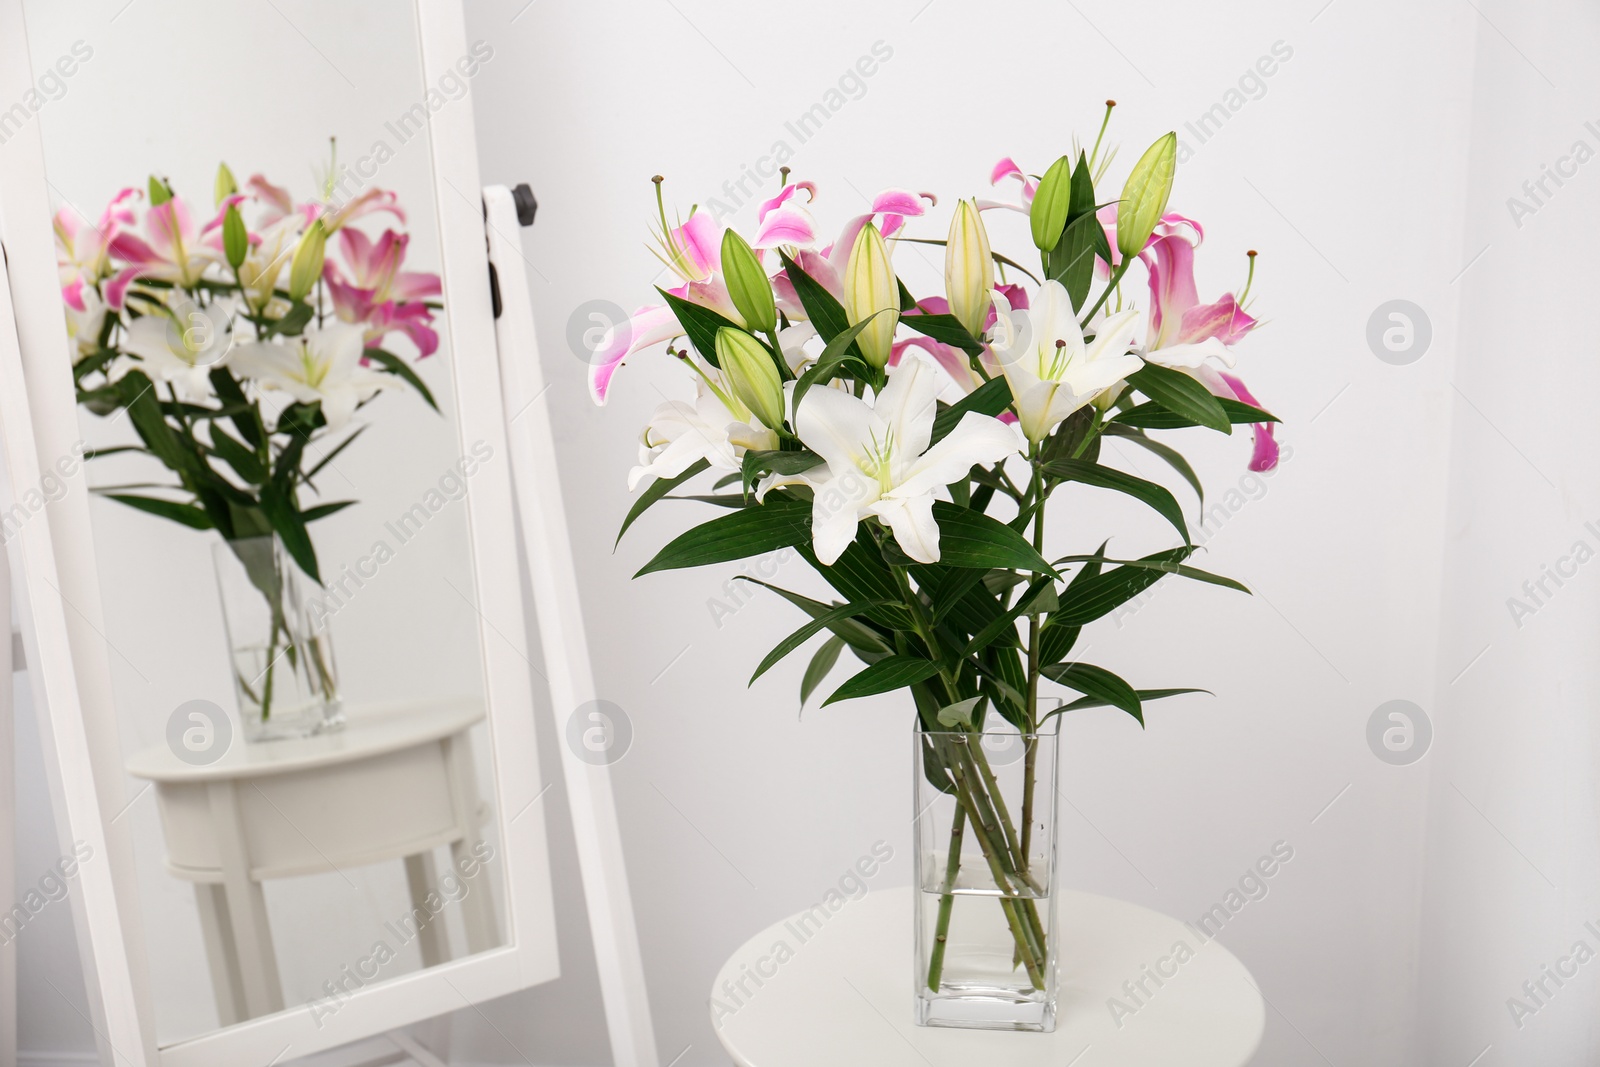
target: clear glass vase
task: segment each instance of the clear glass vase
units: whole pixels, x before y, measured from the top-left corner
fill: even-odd
[[[296,565],[276,535],[227,541],[215,546],[213,552],[243,733],[248,742],[309,736],[342,726],[343,720],[332,648],[325,618],[315,608],[320,587]]]
[[[1058,979],[1055,912],[1058,719],[1051,719],[1040,733],[1025,735],[992,717],[984,731],[916,732],[916,1020],[919,1025],[1047,1032],[1055,1029]]]

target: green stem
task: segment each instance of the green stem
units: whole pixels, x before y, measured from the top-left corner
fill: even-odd
[[[973,830],[978,839],[996,885],[1002,894],[1000,903],[1015,941],[1019,948],[1031,981],[1036,989],[1043,990],[1044,986],[1041,968],[1043,957],[1040,947],[1034,942],[1032,929],[1017,906],[1016,896],[1007,878],[998,849],[977,814],[979,809],[972,795],[972,785],[958,759],[949,760],[959,797],[973,819]],[[964,740],[951,743],[955,745],[966,745]]]
[[[963,832],[966,820],[966,810],[958,804],[952,825],[951,838],[935,930],[934,941],[930,956],[929,970],[927,982],[929,989],[934,992],[939,991],[954,898],[953,891],[959,871]]]
[[[1082,325],[1087,325],[1104,304],[1112,292],[1117,289],[1121,279],[1130,267],[1134,257],[1125,257],[1122,261],[1114,270],[1098,300],[1080,320]]]

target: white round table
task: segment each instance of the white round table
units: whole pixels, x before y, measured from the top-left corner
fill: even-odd
[[[440,888],[432,850],[447,845],[458,865],[477,854],[488,812],[479,799],[468,731],[485,717],[481,700],[463,698],[348,707],[342,729],[309,737],[248,743],[237,737],[219,760],[201,766],[182,761],[165,744],[139,752],[127,761],[129,774],[154,782],[171,874],[194,883],[220,1020],[224,1026],[285,1008],[262,889],[266,880],[402,859],[414,910]],[[470,953],[483,951],[501,943],[491,894],[479,890],[459,899]],[[425,966],[451,958],[443,923],[426,922],[417,934]]]
[[[1124,901],[1069,891],[1060,899],[1061,961],[1058,1025],[1051,1034],[925,1028],[913,1025],[912,896],[909,887],[875,891],[842,907],[803,943],[785,919],[753,936],[727,961],[712,987],[711,1016],[723,1047],[740,1067],[1147,1067],[1244,1067],[1259,1047],[1265,1024],[1264,1003],[1247,968],[1223,947],[1176,919]],[[1194,954],[1181,964],[1174,961],[1174,947],[1182,941]],[[1145,968],[1177,972],[1156,984]],[[783,941],[793,954],[773,951]],[[759,988],[749,974],[763,972]]]

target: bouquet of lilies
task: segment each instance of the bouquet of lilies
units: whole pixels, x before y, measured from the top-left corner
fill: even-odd
[[[406,336],[420,359],[439,347],[433,321],[441,289],[437,274],[402,271],[409,236],[388,227],[375,239],[354,223],[383,212],[404,227],[406,217],[394,193],[373,188],[336,203],[331,179],[321,199],[296,204],[288,191],[255,174],[241,189],[225,164],[216,175],[214,214],[202,224],[163,178],[150,178],[147,195],[135,187],[120,190],[94,224],[67,205],[54,221],[78,402],[99,416],[126,411],[141,443],[89,453],[138,452],[154,457],[170,471],[178,484],[109,487],[99,491],[112,499],[192,528],[218,530],[229,543],[276,535],[300,569],[320,582],[317,558],[306,526],[355,502],[331,501],[304,506],[302,490],[316,491],[316,475],[363,431],[351,421],[357,409],[390,386],[409,385],[435,408],[433,396],[406,360],[384,347],[389,336]]]
[[[810,617],[762,660],[750,681],[824,633],[801,683],[803,703],[848,649],[862,664],[824,703],[909,688],[922,731],[979,733],[992,715],[1032,738],[1054,713],[1095,706],[1118,707],[1142,723],[1144,703],[1196,689],[1142,689],[1072,654],[1081,630],[1170,575],[1247,591],[1237,582],[1188,565],[1194,546],[1179,503],[1169,488],[1100,462],[1106,437],[1150,450],[1200,493],[1200,482],[1183,455],[1150,432],[1202,427],[1227,435],[1235,424],[1254,427],[1253,471],[1277,464],[1274,420],[1233,373],[1234,347],[1256,327],[1240,293],[1201,304],[1192,268],[1202,226],[1167,209],[1176,165],[1176,135],[1162,136],[1139,158],[1116,197],[1100,192],[1112,157],[1100,153],[1105,123],[1092,149],[1063,156],[1035,177],[1005,158],[992,171],[991,186],[1016,182],[1021,198],[958,200],[944,240],[908,234],[936,203],[932,194],[888,189],[829,242],[818,235],[812,182],[789,182],[760,207],[751,240],[698,211],[670,226],[656,178],[662,260],[681,280],[595,352],[590,388],[602,404],[622,361],[661,342],[693,380],[693,397],[661,404],[645,429],[630,488],[647,483],[622,528],[663,497],[695,499],[724,511],[671,540],[638,573],[722,563],[791,546],[839,595],[827,603],[761,582]],[[1091,537],[1074,553],[1049,557],[1045,533],[1052,493],[1071,482],[1127,495],[1146,505],[1177,534],[1175,546],[1135,559],[1113,558]],[[1026,778],[1020,847],[978,745],[924,752],[934,786],[953,795],[995,870],[1026,883],[1033,777]],[[918,298],[896,276],[893,251],[901,243],[944,246],[944,294]],[[1026,215],[1039,261],[1035,271],[992,249],[983,216],[994,210]],[[1038,919],[1029,902],[1006,904],[1019,960],[1038,983],[1044,965]],[[1060,685],[1078,696],[1041,714],[1041,683]],[[1149,287],[1143,310],[1127,277],[1137,262]],[[702,474],[713,480],[709,491],[674,493]],[[939,988],[937,953],[928,985]]]

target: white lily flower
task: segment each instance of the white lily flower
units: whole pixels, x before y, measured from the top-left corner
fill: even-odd
[[[169,313],[156,312],[142,316],[130,323],[122,348],[139,358],[139,367],[151,380],[169,382],[189,399],[199,400],[213,395],[213,388],[209,376],[210,370],[224,363],[229,354],[231,323],[223,312],[183,301]]]
[[[1031,309],[1012,310],[1004,295],[997,290],[994,297],[997,320],[992,332],[992,349],[1011,388],[1021,428],[1031,443],[1036,443],[1048,436],[1061,421],[1143,366],[1142,360],[1128,351],[1137,330],[1138,311],[1130,310],[1105,318],[1092,342],[1086,343],[1066,288],[1054,280],[1044,283]]]
[[[708,461],[713,469],[729,473],[741,471],[743,454],[746,449],[774,450],[780,445],[776,433],[765,427],[730,394],[727,402],[702,381],[697,383],[694,402],[668,401],[658,406],[642,434],[639,465],[629,471],[628,486],[632,492],[645,477],[670,478],[680,475],[701,458]]]
[[[815,387],[806,393],[794,418],[798,437],[826,463],[795,478],[813,487],[812,535],[817,558],[824,564],[833,564],[854,539],[860,519],[874,515],[890,528],[904,553],[922,563],[937,563],[940,558],[939,529],[933,514],[933,504],[949,483],[963,479],[974,464],[993,464],[1022,449],[1017,431],[992,417],[969,411],[949,434],[930,448],[940,383],[937,369],[919,358],[907,358],[888,370],[888,384],[871,405],[845,391]]]
[[[330,429],[340,429],[349,419],[358,405],[395,382],[389,375],[362,366],[361,361],[365,346],[361,327],[336,322],[318,330],[308,330],[304,336],[288,338],[281,342],[255,342],[241,346],[233,353],[232,364],[241,375],[253,379],[264,390],[283,390],[302,403],[321,402],[321,410]]]

